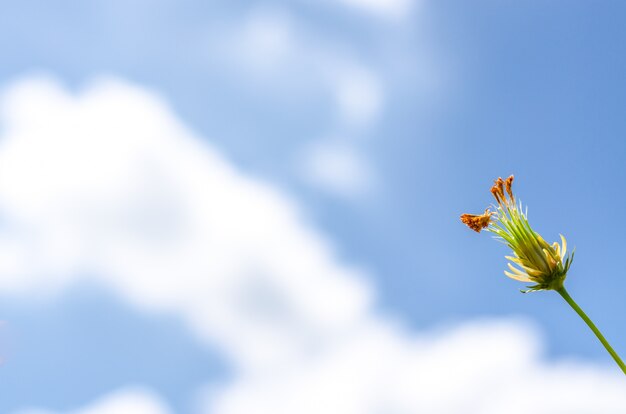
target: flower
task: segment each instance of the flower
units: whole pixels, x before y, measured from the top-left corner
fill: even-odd
[[[524,292],[542,290],[558,290],[562,288],[565,278],[573,259],[574,254],[567,255],[567,245],[564,236],[560,235],[561,243],[556,242],[549,244],[537,233],[530,226],[527,219],[527,211],[523,210],[521,202],[517,203],[512,191],[512,183],[514,178],[512,175],[505,180],[501,178],[495,180],[491,192],[497,202],[492,213],[488,207],[483,215],[475,215],[465,214],[461,215],[461,221],[473,230],[479,233],[483,228],[496,235],[495,237],[510,247],[513,252],[513,256],[504,256],[510,261],[508,265],[509,271],[504,272],[506,276],[519,281],[536,283]]]

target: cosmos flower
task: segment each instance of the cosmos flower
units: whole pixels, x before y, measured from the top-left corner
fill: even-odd
[[[507,263],[510,270],[503,272],[509,277],[518,281],[534,283],[525,292],[541,290],[554,290],[563,298],[590,328],[620,368],[626,375],[626,365],[592,321],[568,293],[564,286],[564,282],[573,259],[574,253],[567,255],[567,246],[565,238],[561,235],[561,245],[557,242],[549,244],[536,232],[530,226],[527,219],[527,211],[522,208],[521,202],[517,202],[512,191],[513,175],[505,180],[498,178],[490,190],[498,205],[492,205],[493,211],[488,207],[482,215],[463,214],[460,218],[463,223],[476,232],[480,232],[484,229],[494,234],[496,238],[511,248],[513,254],[505,257],[511,262]]]
[[[531,228],[527,219],[527,212],[522,207],[521,202],[516,202],[512,189],[513,175],[504,180],[498,177],[490,191],[497,202],[492,213],[488,207],[482,215],[462,214],[461,221],[474,231],[479,232],[484,229],[494,234],[496,238],[503,242],[512,249],[513,254],[505,257],[509,260],[508,270],[504,272],[507,276],[518,281],[534,283],[527,291],[545,290],[558,290],[562,287],[573,258],[573,253],[567,256],[567,246],[565,238],[561,235],[561,245],[557,242],[550,244],[540,235]]]

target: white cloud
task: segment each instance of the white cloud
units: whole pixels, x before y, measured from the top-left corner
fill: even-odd
[[[269,75],[273,72],[280,72],[286,64],[290,64],[294,54],[298,53],[298,37],[291,17],[288,13],[272,10],[261,9],[250,13],[234,27],[220,29],[221,33],[209,43],[213,53],[221,54],[228,58],[232,59],[249,73],[256,74]]]
[[[301,172],[304,178],[313,185],[340,196],[349,197],[359,196],[369,192],[373,189],[375,180],[369,168],[369,164],[354,148],[339,141],[335,141],[322,141],[306,148],[303,152],[302,159],[299,163]]]
[[[226,68],[232,74],[237,74],[238,81],[262,90],[273,100],[278,95],[298,96],[301,100],[304,96],[324,94],[333,102],[337,120],[341,125],[358,126],[369,126],[379,117],[383,108],[385,91],[381,76],[372,66],[360,60],[348,44],[340,43],[308,28],[296,17],[283,10],[261,8],[252,10],[241,19],[230,21],[222,27],[213,27],[208,31],[205,41],[208,57],[213,67],[218,64]]]
[[[37,290],[62,287],[80,274],[94,274],[140,307],[181,312],[200,336],[219,343],[243,366],[284,358],[331,332],[339,332],[359,319],[370,302],[370,289],[349,266],[339,266],[329,243],[303,221],[299,209],[289,198],[267,184],[243,175],[179,123],[159,98],[143,90],[117,81],[103,80],[87,88],[81,95],[71,96],[52,81],[41,79],[19,83],[6,92],[2,103],[6,132],[0,143],[0,208],[10,227],[0,235],[0,290]],[[292,337],[297,326],[306,327],[299,338]]]
[[[355,66],[347,67],[338,70],[334,77],[335,81],[335,97],[339,111],[340,119],[344,124],[358,126],[367,126],[375,123],[382,112],[383,104],[383,89],[380,82],[373,72],[365,68],[354,65]]]
[[[171,412],[161,400],[158,396],[149,391],[138,388],[139,389],[124,389],[108,395],[104,396],[88,406],[80,409],[67,412],[64,414],[168,414]],[[14,414],[60,414],[62,413],[35,409],[26,409]]]
[[[246,92],[254,91],[255,95],[264,96],[269,105],[281,105],[286,108],[292,108],[302,105],[302,110],[311,111],[311,102],[330,102],[329,120],[323,120],[327,123],[325,134],[344,137],[342,144],[345,150],[333,158],[346,157],[346,150],[352,154],[350,163],[354,166],[355,154],[360,152],[357,138],[373,128],[381,118],[385,109],[386,87],[383,76],[374,65],[361,59],[356,51],[348,44],[314,30],[298,17],[281,9],[271,8],[257,8],[250,11],[242,18],[227,22],[221,27],[211,27],[204,40],[207,55],[212,67],[220,67],[227,71],[229,76],[235,76],[238,86],[245,85]],[[315,184],[315,188],[333,195],[346,193],[337,191],[339,185],[327,180],[319,180],[317,174],[312,177],[305,175],[306,181]],[[359,176],[359,186],[371,187],[374,182],[362,182],[367,178],[374,178],[374,168],[366,162],[366,157],[358,157],[359,169],[370,172]],[[302,142],[308,137],[297,137]],[[399,6],[387,6],[395,9]]]
[[[521,321],[507,320],[503,321],[477,321],[433,335],[407,336],[405,332],[373,323],[353,331],[325,352],[286,370],[275,371],[266,375],[240,378],[235,385],[207,403],[206,413],[239,414],[254,412],[259,414],[318,413],[338,414],[417,413],[450,414],[471,414],[526,413],[549,414],[593,413],[620,414],[626,402],[621,374],[613,367],[603,369],[578,363],[547,364],[540,359],[537,334]]]
[[[178,313],[199,337],[218,348],[234,368],[232,381],[209,393],[203,409],[213,414],[290,413],[366,414],[422,412],[448,414],[618,412],[626,403],[622,378],[616,370],[571,363],[550,364],[541,360],[536,333],[518,321],[476,322],[441,332],[415,334],[376,314],[372,305],[373,293],[364,272],[340,262],[329,241],[308,224],[293,199],[269,184],[241,173],[225,158],[181,124],[158,96],[141,88],[111,79],[97,81],[75,96],[50,79],[29,79],[12,85],[0,98],[0,120],[4,127],[0,143],[0,209],[5,225],[0,233],[0,292],[26,295],[65,288],[79,277],[93,276],[138,308]],[[109,411],[84,411],[90,414]]]

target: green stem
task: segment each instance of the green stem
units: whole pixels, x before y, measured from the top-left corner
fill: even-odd
[[[604,346],[609,353],[624,373],[626,375],[626,366],[617,353],[613,349],[605,338],[599,330],[591,320],[571,297],[568,293],[564,287],[556,290],[564,299],[576,312],[585,322]]]

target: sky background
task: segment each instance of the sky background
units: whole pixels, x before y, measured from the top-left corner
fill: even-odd
[[[481,213],[492,201],[489,191],[493,179],[515,174],[514,191],[528,207],[531,225],[551,242],[562,232],[577,252],[566,285],[621,355],[626,354],[626,281],[620,261],[625,250],[626,109],[626,3],[616,1],[293,0],[289,1],[60,1],[5,2],[0,7],[0,287],[0,349],[4,362],[0,369],[0,412],[16,414],[98,414],[405,413],[478,414],[531,412],[622,413],[626,404],[625,381],[593,335],[553,291],[521,295],[523,285],[504,277],[506,247],[461,225],[461,213]]]

